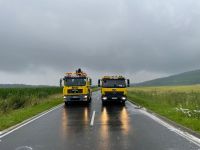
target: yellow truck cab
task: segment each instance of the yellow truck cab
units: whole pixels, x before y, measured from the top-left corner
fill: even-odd
[[[66,74],[63,79],[64,83],[63,92],[63,96],[65,104],[67,105],[71,102],[82,102],[80,101],[87,102],[89,104],[91,102],[92,92],[91,86],[92,82],[91,78],[87,76],[88,75],[80,70],[82,69],[79,69],[75,72],[70,72],[66,73]]]
[[[125,104],[125,102],[127,99],[127,87],[131,86],[130,85],[130,83],[129,79],[126,79],[122,76],[104,76],[103,78],[98,80],[98,86],[101,87],[101,97],[103,106],[106,102],[110,101],[121,102],[123,104]]]

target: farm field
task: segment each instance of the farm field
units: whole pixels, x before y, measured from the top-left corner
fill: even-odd
[[[9,88],[1,89],[0,87],[0,131],[16,124],[22,122],[22,121],[31,117],[39,113],[57,105],[61,103],[62,103],[62,96],[61,98],[62,89],[58,87],[41,87],[39,88]]]
[[[193,85],[189,86],[171,86],[149,87],[133,87],[129,88],[129,94],[128,96],[130,101],[134,102],[142,106],[163,116],[180,124],[200,133],[200,85]]]

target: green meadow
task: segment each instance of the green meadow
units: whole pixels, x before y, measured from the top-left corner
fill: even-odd
[[[129,100],[138,104],[165,117],[182,125],[200,133],[200,85],[192,85],[190,86],[174,86],[142,87],[133,87],[129,88],[129,95],[128,93]]]
[[[23,121],[39,113],[49,109],[63,102],[61,94],[62,94],[62,89],[58,87],[42,87],[38,88],[6,88],[4,89],[0,88],[0,131],[14,125]]]

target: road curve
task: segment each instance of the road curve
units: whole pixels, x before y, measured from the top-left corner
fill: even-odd
[[[115,105],[103,107],[101,104],[100,95],[99,91],[98,92],[93,93],[93,100],[90,106],[80,105],[72,105],[68,107],[63,106],[56,109],[26,125],[0,138],[0,150],[92,150],[164,150],[200,150],[200,146],[198,143],[192,142],[186,138],[171,130],[161,123],[159,123],[152,117],[136,107],[129,102],[126,103],[126,106]]]

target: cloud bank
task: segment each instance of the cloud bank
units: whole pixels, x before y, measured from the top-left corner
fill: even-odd
[[[104,74],[125,74],[138,81],[146,80],[166,75],[199,68],[200,60],[200,1],[192,0],[170,0],[166,1],[154,0],[103,0],[99,1],[95,0],[59,0],[55,1],[51,0],[32,0],[28,1],[24,0],[0,0],[0,82],[21,82],[20,78],[25,79],[21,81],[33,84],[36,83],[56,84],[58,76],[62,76],[64,72],[73,70],[79,67],[83,68],[90,72],[94,78]],[[31,82],[27,76],[34,76]]]

